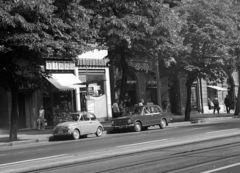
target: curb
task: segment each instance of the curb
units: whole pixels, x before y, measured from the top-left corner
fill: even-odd
[[[183,126],[190,125],[205,123],[212,122],[218,122],[226,120],[230,120],[238,118],[240,118],[240,116],[234,116],[232,117],[226,117],[208,118],[197,118],[190,121],[182,122],[170,122],[168,126],[171,127]],[[0,143],[0,148],[2,147],[6,147],[17,146],[27,144],[31,144],[45,142],[49,142],[53,136],[52,135],[46,138],[35,139],[31,139],[23,141],[18,141],[8,142],[1,144]],[[112,128],[111,126],[109,127],[104,127],[105,131],[104,129],[103,134],[112,134]]]

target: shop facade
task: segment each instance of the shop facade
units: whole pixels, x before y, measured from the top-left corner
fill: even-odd
[[[171,94],[174,94],[170,87],[169,86],[169,82],[167,78],[161,78],[160,89],[161,97],[160,102],[162,103],[158,103],[157,92],[157,78],[156,71],[157,71],[156,67],[156,62],[147,60],[145,59],[140,59],[136,60],[131,60],[128,62],[129,68],[127,79],[127,89],[126,98],[131,98],[131,104],[134,105],[139,103],[141,98],[143,98],[145,104],[155,104],[159,105],[163,108],[164,112],[171,112],[171,108],[170,103]],[[111,94],[115,96],[112,99],[113,102],[115,99],[119,99],[120,95],[121,77],[122,79],[121,72],[116,68],[112,67],[111,69],[112,76],[111,85],[113,89]]]
[[[80,110],[84,110],[95,113],[96,117],[101,121],[109,120],[112,118],[111,99],[111,92],[110,81],[108,61],[105,57],[106,57],[108,53],[107,50],[96,50],[79,55],[76,61],[76,69],[78,78],[81,82],[80,84],[85,86],[79,89],[80,106]]]

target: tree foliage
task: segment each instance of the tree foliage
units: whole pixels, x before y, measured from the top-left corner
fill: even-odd
[[[236,41],[235,33],[236,29],[235,21],[229,16],[231,9],[231,5],[228,1],[202,0],[196,0],[183,5],[176,9],[181,16],[181,18],[186,20],[179,35],[183,38],[184,49],[171,49],[171,54],[174,59],[170,69],[175,71],[178,74],[186,77],[187,96],[187,100],[185,112],[185,120],[190,120],[191,102],[191,84],[198,78],[202,78],[209,81],[222,82],[227,77],[226,68],[226,64],[229,64],[234,57],[230,52],[232,51],[231,43]]]
[[[78,55],[88,50],[87,41],[93,38],[96,32],[88,26],[91,19],[90,13],[92,12],[80,5],[80,0],[17,0],[13,1],[0,0],[0,82],[1,87],[11,90],[12,96],[12,105],[10,129],[10,140],[17,140],[17,126],[18,122],[17,99],[18,91],[19,87],[36,87],[40,85],[42,76],[48,76],[41,68],[40,65],[43,65],[44,59],[49,58],[69,59],[70,60],[74,59]]]
[[[94,11],[95,17],[96,20],[93,20],[94,25],[99,27],[99,37],[98,42],[100,45],[104,45],[108,47],[110,64],[114,65],[122,70],[121,94],[119,99],[123,99],[127,89],[126,85],[128,72],[129,68],[128,64],[128,60],[133,59],[140,59],[144,57],[148,58],[149,61],[158,59],[160,50],[165,46],[174,44],[174,37],[176,37],[175,29],[177,31],[180,20],[171,9],[165,7],[162,0],[121,0],[117,1],[109,0],[93,1],[86,0],[85,5]]]

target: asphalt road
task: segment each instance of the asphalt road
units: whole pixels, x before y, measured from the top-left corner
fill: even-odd
[[[150,146],[156,143],[164,143],[168,144],[168,141],[178,140],[183,139],[190,136],[195,137],[209,135],[213,135],[216,133],[231,133],[238,130],[239,131],[240,124],[239,120],[234,119],[234,120],[225,122],[209,124],[198,124],[189,126],[185,126],[172,128],[160,129],[157,127],[153,129],[146,131],[135,133],[137,132],[125,132],[113,134],[109,134],[102,137],[98,138],[93,135],[88,138],[82,139],[76,141],[68,139],[66,140],[54,141],[50,143],[41,144],[33,145],[29,145],[17,147],[0,148],[0,173],[3,169],[5,172],[8,168],[12,167],[25,166],[29,164],[37,163],[37,164],[41,161],[50,162],[54,159],[70,159],[74,156],[79,158],[87,156],[91,154],[91,158],[88,159],[93,159],[102,154],[103,152],[112,154],[113,150],[112,149],[116,150],[120,153],[126,150],[125,149],[130,147],[135,149],[141,146]]]

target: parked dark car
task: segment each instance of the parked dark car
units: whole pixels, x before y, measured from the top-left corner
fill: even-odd
[[[125,113],[124,113],[122,117],[119,117],[112,120],[112,126],[113,130],[126,129],[132,129],[137,132],[141,131],[142,130],[146,130],[151,126],[160,125],[158,126],[162,129],[166,127],[171,120],[171,117],[164,116],[163,113],[162,109],[157,105],[147,105],[145,106],[133,106],[127,109]]]

